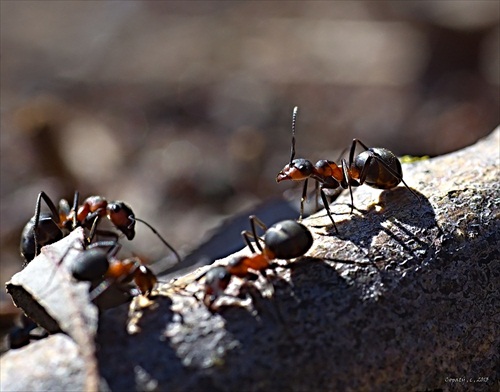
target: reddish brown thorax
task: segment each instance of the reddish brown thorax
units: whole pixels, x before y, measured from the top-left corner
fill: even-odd
[[[103,217],[106,213],[106,208],[108,204],[107,200],[100,196],[89,196],[78,209],[77,220],[78,222],[83,223],[88,215],[92,213],[98,212],[97,216]]]

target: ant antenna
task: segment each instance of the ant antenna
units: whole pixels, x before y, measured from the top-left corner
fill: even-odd
[[[290,166],[295,156],[295,128],[298,111],[298,107],[296,105],[293,110],[292,117],[292,142],[291,149]]]
[[[177,251],[160,235],[155,228],[145,221],[139,218],[136,217],[132,218],[144,224],[152,230],[163,243],[165,245],[172,251],[177,259],[177,262],[180,263],[181,259]]]

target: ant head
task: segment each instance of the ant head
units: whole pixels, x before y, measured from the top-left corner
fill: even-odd
[[[146,266],[141,264],[137,269],[134,274],[135,275],[134,280],[135,283],[143,295],[147,295],[151,292],[158,280],[155,274]]]
[[[227,271],[225,267],[219,266],[212,268],[206,273],[205,278],[205,291],[206,295],[216,295],[220,292],[225,290],[229,284],[231,278],[231,274]]]
[[[71,266],[71,272],[74,278],[81,281],[95,281],[100,279],[108,271],[109,265],[108,254],[104,249],[91,249],[81,252],[76,258]]]
[[[132,240],[135,235],[135,221],[136,223],[135,215],[132,210],[128,205],[121,201],[115,201],[107,204],[106,211],[107,216],[110,221],[126,236],[128,240]]]
[[[313,237],[307,227],[293,220],[286,220],[275,224],[268,229],[264,237],[264,241],[266,246],[266,251],[274,254],[275,258],[286,259],[296,258],[305,254],[313,244]]]
[[[285,166],[277,175],[276,180],[278,183],[285,180],[289,180],[298,181],[306,179],[312,176],[315,172],[315,168],[313,164],[309,161],[305,159],[299,158],[300,159],[295,159]]]

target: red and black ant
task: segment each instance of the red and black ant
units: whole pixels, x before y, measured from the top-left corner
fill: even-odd
[[[198,278],[205,277],[204,286],[204,297],[203,301],[207,307],[211,308],[217,297],[223,294],[233,276],[243,279],[255,279],[255,273],[264,273],[266,269],[270,268],[273,259],[290,259],[305,255],[313,243],[313,237],[309,230],[302,224],[292,220],[281,221],[273,225],[268,229],[260,219],[253,215],[249,217],[252,231],[243,231],[242,236],[253,254],[249,256],[241,256],[232,260],[225,266],[217,266],[210,269]],[[263,239],[257,235],[256,225],[260,226],[265,232]],[[258,252],[255,249],[250,238],[254,239]],[[265,244],[263,248],[260,240]]]
[[[79,206],[79,192],[75,192],[73,204],[71,208],[66,200],[61,199],[58,210],[48,195],[43,191],[38,194],[35,210],[35,214],[25,226],[22,233],[20,247],[22,255],[28,263],[39,254],[41,247],[58,241],[77,227],[83,227],[90,230],[89,243],[96,233],[118,238],[118,234],[114,232],[98,230],[97,226],[100,220],[105,217],[130,241],[135,237],[135,222],[139,221],[149,227],[174,254],[179,262],[180,256],[160,235],[152,226],[145,221],[136,217],[130,206],[122,201],[114,201],[108,202],[103,196],[91,196],[84,200],[83,204]],[[49,208],[51,212],[41,212],[41,205],[42,199]]]
[[[354,139],[350,149],[349,162],[342,158],[340,166],[330,160],[320,160],[314,165],[308,160],[301,158],[295,159],[295,128],[298,106],[293,109],[292,128],[292,138],[290,162],[278,173],[276,179],[278,183],[285,180],[300,181],[304,180],[304,186],[301,201],[300,218],[302,218],[307,190],[308,179],[311,178],[320,184],[320,194],[327,213],[338,234],[338,230],[332,216],[324,189],[335,189],[339,187],[349,189],[351,200],[351,213],[353,212],[354,206],[352,188],[365,184],[378,189],[392,189],[402,182],[410,192],[418,198],[414,191],[410,188],[403,179],[402,167],[397,157],[390,151],[384,148],[370,148],[358,139]],[[361,145],[365,150],[355,157],[355,152],[357,144]]]
[[[158,281],[156,275],[146,266],[142,262],[140,258],[136,256],[122,260],[117,258],[116,254],[121,246],[115,241],[100,241],[92,244],[85,250],[77,255],[70,267],[70,272],[75,279],[81,281],[88,281],[97,285],[90,293],[90,299],[94,300],[108,288],[112,284],[124,285],[133,281],[143,296],[149,296],[152,290]],[[111,247],[107,252],[103,247]]]

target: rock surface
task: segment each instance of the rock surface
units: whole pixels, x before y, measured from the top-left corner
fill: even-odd
[[[220,298],[218,312],[211,313],[200,301],[202,285],[194,279],[201,270],[160,287],[152,302],[138,297],[130,304],[101,313],[96,341],[96,354],[102,389],[121,390],[234,391],[305,391],[498,390],[500,302],[500,202],[499,163],[500,129],[496,129],[489,137],[468,148],[444,156],[403,165],[405,182],[418,194],[418,199],[403,186],[383,192],[364,185],[355,191],[354,203],[358,210],[349,215],[349,195],[343,195],[331,206],[341,236],[337,236],[323,210],[304,221],[313,233],[315,243],[305,257],[280,264],[269,277],[241,287],[241,282],[234,281],[227,291],[232,295],[244,290],[250,299]],[[8,352],[1,359],[1,390],[82,389],[90,385],[82,360],[71,361],[71,369],[60,369],[74,353],[52,343],[57,335],[20,349]],[[68,387],[65,372],[74,372],[74,384]],[[26,374],[25,369],[36,366],[44,368],[39,372]],[[43,361],[37,350],[52,359]],[[216,262],[224,265],[233,256]],[[81,344],[92,344],[77,341],[81,357]]]

